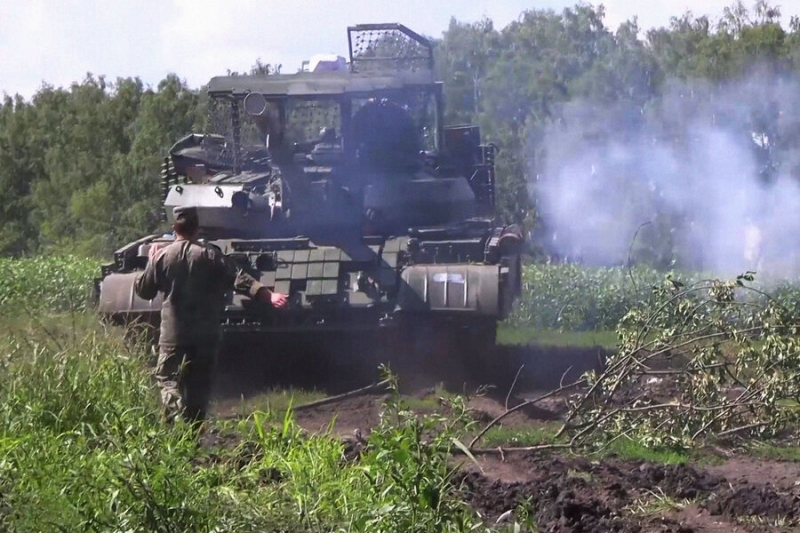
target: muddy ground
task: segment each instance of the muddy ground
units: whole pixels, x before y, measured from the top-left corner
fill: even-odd
[[[582,457],[566,452],[486,452],[477,456],[478,465],[464,459],[457,479],[462,495],[490,524],[514,519],[512,511],[522,505],[528,509],[528,522],[543,532],[767,532],[800,531],[800,463],[761,459],[745,454],[716,449],[703,452],[703,460],[689,464],[670,465],[606,457],[602,459]],[[465,368],[457,369],[437,361],[399,373],[401,392],[409,397],[431,398],[439,384],[448,382],[448,389],[471,394],[469,404],[474,416],[485,423],[504,411],[507,404],[533,397],[602,364],[604,353],[601,348],[542,348],[526,346],[498,348],[493,370],[480,369],[497,386],[475,395],[480,380]],[[242,396],[257,397],[267,387],[305,387],[328,388],[330,392],[341,392],[342,376],[336,376],[337,385],[331,386],[326,379],[336,375],[328,368],[314,368],[311,361],[298,357],[272,368],[267,383],[263,372],[248,366],[228,365],[217,383],[216,416],[234,416]],[[387,394],[375,392],[296,412],[297,422],[308,431],[325,430],[335,415],[336,429],[343,439],[352,439],[356,431],[365,436],[377,421]],[[516,412],[502,422],[507,427],[538,427],[558,421],[565,410],[557,397],[530,409]],[[351,388],[364,383],[355,378],[362,373],[350,371]],[[514,382],[512,394],[507,393]]]

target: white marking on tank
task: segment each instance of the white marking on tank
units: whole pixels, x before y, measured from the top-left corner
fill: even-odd
[[[465,271],[464,276],[464,300],[463,307],[467,309],[468,303],[468,272]]]
[[[445,308],[449,307],[449,296],[448,285],[450,276],[446,274],[445,276],[444,287],[444,304]]]
[[[465,276],[460,273],[442,272],[434,274],[433,278],[434,282],[438,282],[442,283],[449,282],[461,284],[465,284]]]

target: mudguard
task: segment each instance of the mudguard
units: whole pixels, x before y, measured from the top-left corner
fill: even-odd
[[[411,312],[467,312],[478,315],[499,317],[501,313],[500,278],[501,265],[415,265],[407,267],[401,272],[402,282],[399,289],[397,305],[400,311]]]
[[[108,275],[99,282],[98,310],[101,314],[124,319],[129,317],[153,315],[153,319],[160,313],[162,301],[162,293],[152,300],[145,300],[136,295],[134,288],[135,279],[142,272],[129,272],[127,273],[112,273]]]

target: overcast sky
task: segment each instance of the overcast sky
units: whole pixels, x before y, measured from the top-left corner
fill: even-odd
[[[575,1],[561,0],[179,0],[0,0],[0,93],[21,94],[28,99],[44,82],[56,86],[69,86],[70,82],[82,80],[88,72],[111,79],[138,76],[147,84],[155,85],[169,73],[176,73],[193,87],[198,87],[213,76],[230,70],[247,71],[259,58],[263,63],[283,64],[283,72],[296,72],[302,60],[316,53],[347,54],[346,27],[353,24],[371,22],[399,22],[424,35],[440,37],[452,17],[463,22],[473,22],[488,16],[499,30],[528,9],[553,9],[559,12],[565,7],[575,5]],[[734,0],[605,0],[607,26],[614,29],[621,23],[637,15],[642,29],[668,25],[670,17],[690,11],[697,16],[706,14],[716,21]],[[800,0],[777,0],[771,3],[781,6],[783,24],[788,24],[790,16],[800,14]]]

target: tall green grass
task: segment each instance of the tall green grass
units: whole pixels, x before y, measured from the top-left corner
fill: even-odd
[[[22,313],[67,312],[85,309],[86,305],[90,301],[93,278],[99,275],[99,261],[82,257],[64,256],[62,257],[40,257],[21,259],[0,258],[0,316],[10,316]]]
[[[40,337],[10,333],[0,337],[0,458],[0,491],[3,503],[0,520],[6,531],[170,531],[207,530],[217,518],[206,510],[212,487],[191,466],[196,446],[187,428],[167,428],[161,424],[158,407],[145,365],[143,348],[127,343],[117,332],[88,328],[69,336],[59,335],[60,330],[73,327],[70,322],[50,320],[51,332]]]
[[[1,329],[0,338],[0,530],[10,532],[109,531],[370,531],[461,532],[481,526],[477,515],[454,493],[448,456],[463,428],[465,408],[454,398],[455,417],[418,416],[394,401],[387,406],[380,424],[372,432],[358,459],[346,455],[345,444],[331,433],[308,435],[296,425],[290,413],[256,413],[237,422],[220,423],[210,429],[229,435],[228,446],[209,449],[198,447],[195,432],[181,423],[171,426],[161,422],[157,399],[145,360],[149,354],[145,345],[125,339],[121,331],[102,327],[89,315],[78,321],[50,316],[46,333],[34,327]]]

